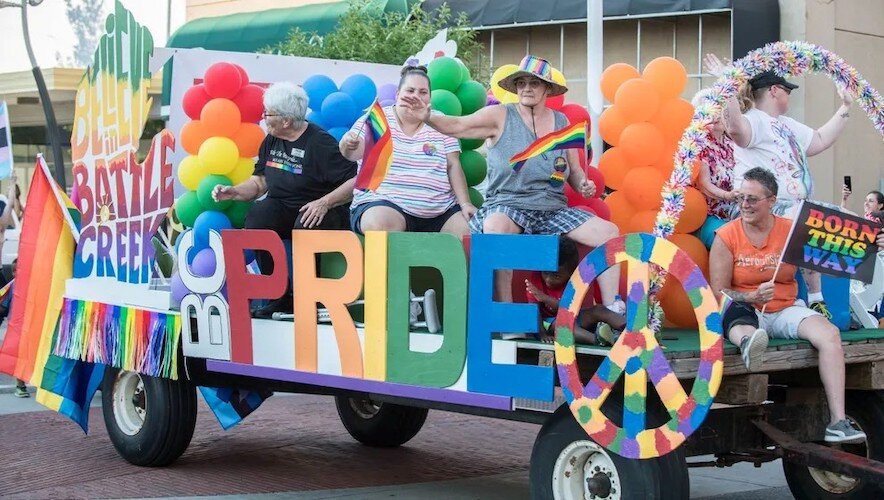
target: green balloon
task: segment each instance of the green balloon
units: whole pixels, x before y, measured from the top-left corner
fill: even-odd
[[[323,278],[334,279],[340,279],[345,275],[347,268],[347,264],[343,254],[336,252],[326,253],[321,255],[320,260],[319,276]]]
[[[485,158],[479,153],[471,150],[461,151],[460,158],[461,165],[465,175],[468,186],[474,186],[482,182],[486,176],[487,172],[487,166]]]
[[[224,211],[231,223],[235,228],[243,228],[247,214],[252,205],[252,202],[238,201],[233,201]]]
[[[449,116],[460,116],[462,112],[461,104],[457,97],[451,92],[447,90],[440,89],[431,91],[431,108]]]
[[[461,71],[461,85],[471,80],[471,74],[469,69],[462,61],[458,59],[457,62],[459,63]]]
[[[475,188],[469,186],[468,191],[471,202],[476,208],[481,208],[484,201],[482,194],[478,192]]]
[[[228,177],[221,175],[211,174],[204,177],[200,182],[196,191],[199,202],[205,210],[214,210],[223,211],[233,202],[231,200],[215,201],[212,197],[212,192],[217,185],[232,186],[232,183]]]
[[[462,73],[461,66],[455,59],[448,57],[441,57],[435,59],[428,64],[428,74],[431,85],[431,90],[443,89],[452,92],[456,91],[462,82]]]
[[[478,148],[484,144],[485,139],[461,139],[459,140],[462,151],[474,150]]]
[[[485,106],[487,99],[486,89],[481,83],[474,81],[467,81],[458,88],[455,94],[462,106],[462,114],[467,115],[471,114],[481,109]]]
[[[175,212],[179,221],[186,227],[192,228],[196,219],[204,210],[198,199],[198,194],[194,191],[188,191],[177,199],[174,206]]]

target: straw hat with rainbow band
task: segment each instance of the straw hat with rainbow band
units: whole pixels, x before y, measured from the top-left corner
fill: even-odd
[[[568,91],[567,87],[554,81],[552,73],[552,66],[547,60],[531,55],[527,55],[522,60],[517,71],[499,81],[498,85],[505,90],[512,93],[517,93],[515,79],[526,76],[533,76],[549,84],[551,87],[548,97],[558,96],[564,94]]]

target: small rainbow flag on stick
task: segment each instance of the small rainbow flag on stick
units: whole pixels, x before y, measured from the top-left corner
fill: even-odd
[[[583,121],[553,132],[538,139],[521,152],[513,156],[510,160],[510,164],[514,172],[519,172],[527,160],[531,158],[553,150],[576,149],[585,150],[586,146],[586,134],[587,122]]]
[[[364,191],[368,190],[373,191],[377,189],[383,181],[392,162],[392,140],[390,128],[384,110],[376,100],[367,113],[365,124],[366,128],[365,135],[365,149],[362,164],[356,178],[355,188]]]

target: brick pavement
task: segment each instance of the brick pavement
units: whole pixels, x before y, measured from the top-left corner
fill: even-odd
[[[176,496],[265,493],[394,485],[484,476],[527,469],[532,445],[540,426],[436,411],[432,411],[422,431],[409,444],[397,449],[373,449],[355,442],[339,423],[332,398],[301,395],[273,397],[239,426],[225,433],[202,402],[194,438],[187,452],[171,467],[156,469],[132,466],[117,455],[105,432],[100,407],[90,411],[91,434],[84,437],[75,424],[51,411],[0,416],[0,495],[10,498],[75,498]]]

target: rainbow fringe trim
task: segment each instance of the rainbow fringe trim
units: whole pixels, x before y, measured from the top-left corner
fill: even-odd
[[[65,298],[58,326],[54,354],[61,357],[92,363],[99,363],[151,376],[178,380],[178,361],[181,327],[181,319],[179,314],[157,312],[129,307]]]

